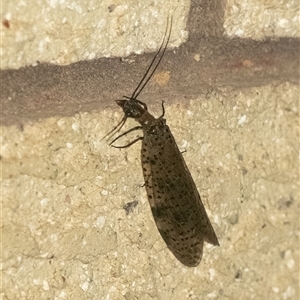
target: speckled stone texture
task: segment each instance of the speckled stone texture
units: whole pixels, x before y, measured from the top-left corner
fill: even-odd
[[[207,1],[187,3],[190,8],[187,26],[181,29],[189,32],[189,39],[185,44],[168,52],[156,74],[139,98],[147,104],[150,112],[155,116],[161,116],[161,99],[165,101],[166,119],[195,181],[220,243],[220,248],[205,244],[203,259],[197,268],[188,268],[179,263],[168,249],[159,234],[152,218],[142,175],[139,142],[128,149],[111,149],[108,140],[102,138],[123,118],[122,110],[112,101],[132,92],[154,54],[133,55],[125,59],[114,58],[83,61],[66,66],[50,66],[45,64],[13,70],[1,71],[1,175],[2,274],[1,299],[147,299],[156,300],[175,299],[269,299],[280,300],[299,299],[299,40],[288,34],[289,38],[274,35],[276,39],[265,37],[264,41],[257,41],[254,33],[249,39],[229,38],[224,29],[228,7],[221,1]],[[125,144],[136,137],[136,132],[117,142]],[[122,131],[137,125],[133,120],[128,120]],[[257,20],[248,13],[248,20],[255,30]],[[28,61],[12,57],[13,63],[25,65]],[[123,208],[130,202],[138,203],[129,211]],[[88,39],[83,30],[81,40]],[[27,41],[24,48],[33,46]],[[151,12],[156,12],[154,3]]]

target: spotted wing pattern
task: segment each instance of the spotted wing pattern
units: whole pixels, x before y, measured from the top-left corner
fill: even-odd
[[[160,233],[168,247],[179,261],[185,265],[190,267],[197,266],[200,262],[202,257],[204,240],[205,241],[214,245],[219,245],[218,240],[206,212],[195,184],[188,169],[181,153],[178,148],[174,138],[163,118],[159,118],[152,122],[151,126],[142,130],[144,134],[141,152],[142,165],[146,189],[152,212],[155,222]]]

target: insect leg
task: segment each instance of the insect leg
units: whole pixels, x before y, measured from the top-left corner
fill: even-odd
[[[122,147],[124,146],[120,147],[117,147],[112,145],[113,143],[123,136],[133,131],[142,129],[142,126],[138,126],[134,127],[125,132],[118,136],[111,142],[110,143],[109,145],[111,145],[116,148],[124,148],[128,147],[128,146]],[[131,145],[134,143],[130,143],[129,146]],[[136,139],[135,141],[137,141]]]
[[[117,148],[126,148],[130,146],[140,140],[143,140],[143,137],[139,137],[137,138],[126,145],[122,146],[117,146],[111,145],[112,147]]]
[[[165,113],[164,101],[162,99],[162,114],[159,118],[159,119],[164,117]]]
[[[120,131],[123,126],[125,123],[127,119],[127,117],[125,114],[124,116],[120,122],[109,132],[102,138],[101,137],[101,141],[107,137],[114,134]],[[114,132],[115,130],[115,133]]]

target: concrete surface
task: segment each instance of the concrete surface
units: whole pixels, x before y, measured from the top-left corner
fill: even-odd
[[[141,1],[128,0],[116,1],[107,0],[95,1],[66,0],[60,1],[55,0],[50,1],[11,0],[3,1],[1,9],[2,28],[1,33],[1,69],[17,69],[23,66],[29,66],[41,63],[49,63],[61,65],[65,65],[84,60],[96,59],[100,57],[125,57],[132,53],[140,53],[157,49],[164,32],[168,14],[176,19],[174,23],[172,40],[170,45],[177,46],[187,39],[187,32],[184,28],[190,4],[188,0],[180,0],[175,2],[170,0],[160,1],[145,0]]]
[[[299,299],[299,40],[293,36],[259,41],[254,36],[250,39],[228,38],[224,31],[228,6],[218,1],[193,1],[191,5],[186,29],[189,33],[189,40],[178,48],[168,51],[159,69],[139,99],[146,102],[150,111],[156,116],[161,115],[161,99],[165,100],[167,121],[187,162],[220,242],[220,247],[205,246],[202,262],[195,268],[186,268],[174,258],[162,240],[153,221],[143,185],[139,142],[128,149],[113,149],[102,138],[122,117],[122,112],[113,100],[131,94],[154,54],[133,55],[125,59],[109,58],[80,62],[66,66],[40,65],[1,72],[2,91],[1,96],[2,117],[1,122],[2,277],[1,298],[6,299],[274,299]],[[128,215],[123,206],[137,200],[137,205]],[[132,120],[124,125],[123,131],[136,125]],[[136,136],[135,133],[118,142],[124,144]],[[254,28],[257,21],[248,14],[248,19]]]

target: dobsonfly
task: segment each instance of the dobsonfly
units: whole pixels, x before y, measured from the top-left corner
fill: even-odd
[[[116,137],[110,144],[116,148],[126,148],[140,140],[142,141],[141,156],[141,160],[146,190],[154,220],[159,231],[167,246],[178,260],[187,267],[196,267],[200,262],[202,257],[204,241],[214,245],[219,245],[218,240],[207,214],[195,184],[182,155],[178,148],[174,138],[164,118],[165,111],[164,106],[164,102],[162,100],[162,115],[156,118],[149,113],[146,104],[137,98],[145,87],[158,67],[164,55],[171,36],[172,22],[172,17],[169,25],[169,19],[168,21],[163,40],[159,49],[152,60],[145,74],[130,97],[125,96],[120,100],[116,100],[116,103],[123,109],[124,115],[122,119],[106,136],[119,132],[128,118],[132,118],[141,125],[132,128]],[[113,143],[123,136],[135,130],[142,130],[144,137],[138,137],[125,146],[114,146]]]

